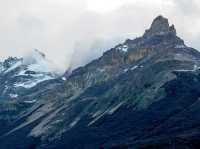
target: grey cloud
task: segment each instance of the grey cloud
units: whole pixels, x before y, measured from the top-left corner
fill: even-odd
[[[190,1],[186,0],[174,0],[174,2],[179,10],[184,14],[187,16],[192,16],[190,15],[198,16],[200,11],[200,5],[199,0],[188,0]]]

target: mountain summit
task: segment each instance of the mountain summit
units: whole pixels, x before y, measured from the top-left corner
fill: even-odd
[[[0,100],[5,100],[9,99],[16,98],[24,94],[28,94],[27,91],[31,88],[35,87],[38,84],[47,80],[49,80],[54,79],[58,77],[58,73],[55,72],[56,68],[54,64],[50,61],[46,59],[44,54],[38,50],[33,50],[30,54],[22,58],[10,57],[3,62],[0,63],[0,96]]]
[[[149,149],[158,148],[167,149],[171,148],[184,149],[195,149],[200,148],[200,118],[199,114],[200,106],[200,52],[185,45],[183,40],[176,36],[176,31],[173,25],[171,27],[166,18],[159,16],[153,22],[151,26],[142,37],[137,38],[133,40],[129,39],[105,52],[101,57],[84,66],[79,68],[64,76],[62,81],[56,79],[46,80],[43,85],[39,83],[34,86],[38,89],[28,94],[24,94],[9,101],[0,102],[0,148],[5,149],[93,149]],[[5,78],[1,79],[5,82],[14,76],[11,74]],[[32,76],[36,73],[29,72]]]
[[[146,30],[144,35],[143,36],[147,38],[157,35],[164,35],[169,34],[176,35],[176,28],[175,30],[174,25],[170,26],[167,18],[162,17],[164,16],[159,16],[157,17],[156,17],[151,25],[150,29]]]

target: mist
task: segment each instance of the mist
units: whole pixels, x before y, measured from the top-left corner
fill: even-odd
[[[200,29],[199,31],[200,21],[199,17],[200,11],[200,2],[197,0],[179,0],[181,1],[173,0],[150,0],[148,1],[142,0],[63,0],[6,0],[6,1],[0,0],[0,18],[1,22],[0,27],[0,59],[2,60],[9,56],[16,56],[21,57],[32,50],[37,49],[45,53],[46,57],[64,69],[63,71],[70,67],[73,69],[86,64],[90,61],[102,55],[103,52],[128,38],[133,39],[143,34],[144,30],[148,28],[155,17],[161,14],[169,19],[170,23],[176,24],[175,25],[178,35],[185,40],[186,44],[200,50],[199,38],[200,40]]]

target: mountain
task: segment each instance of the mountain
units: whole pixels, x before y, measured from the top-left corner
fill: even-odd
[[[82,67],[75,70],[70,73],[66,73],[65,78],[62,82],[55,84],[49,89],[42,92],[33,92],[22,97],[0,103],[0,148],[13,149],[119,149],[153,149],[158,148],[162,149],[169,148],[187,149],[200,148],[200,117],[199,113],[200,105],[200,52],[187,46],[182,39],[177,36],[174,25],[170,26],[168,20],[162,16],[158,16],[154,20],[149,29],[145,31],[144,35],[133,40],[129,39],[122,43],[107,51],[99,58]],[[46,87],[53,84],[49,82]],[[36,102],[25,102],[34,100]]]
[[[38,84],[47,80],[51,80],[56,78],[59,76],[58,73],[55,73],[52,62],[51,62],[46,59],[44,54],[37,50],[35,50],[30,54],[23,58],[10,57],[3,62],[0,63],[0,96],[0,100],[4,100],[16,98],[26,94],[29,94],[29,91]]]

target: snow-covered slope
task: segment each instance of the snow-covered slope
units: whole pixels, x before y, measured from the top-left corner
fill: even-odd
[[[54,79],[59,76],[58,70],[57,72],[56,70],[56,66],[50,61],[46,59],[44,54],[37,50],[35,50],[30,54],[28,55],[23,58],[16,58],[10,57],[3,62],[0,63],[0,84],[1,82],[0,89],[0,95],[1,93],[0,99],[15,98],[16,98],[22,94],[27,90],[31,88],[44,81]]]

